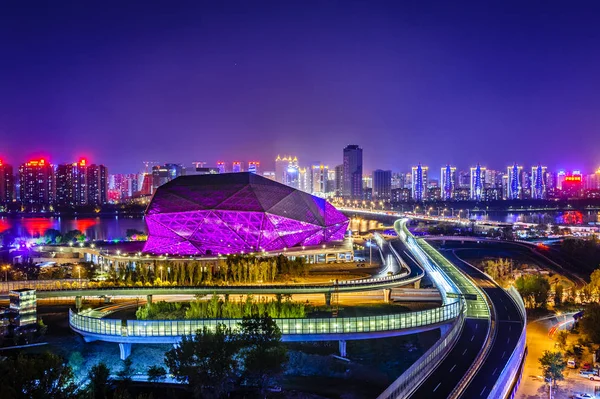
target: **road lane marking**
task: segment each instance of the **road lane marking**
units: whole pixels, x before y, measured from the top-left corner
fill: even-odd
[[[507,345],[510,341],[510,338],[507,339]]]
[[[492,374],[492,375],[496,375],[495,374],[497,370],[497,368],[495,368]]]
[[[474,338],[474,335],[473,335],[470,341],[472,342]]]
[[[434,393],[437,389],[438,389],[441,384],[441,381],[440,384],[439,382],[433,390]]]
[[[483,390],[481,391],[480,396],[482,396],[487,387],[488,386],[484,386]]]
[[[462,354],[463,355],[466,353],[467,349],[465,349]]]
[[[455,369],[456,365],[457,364],[453,365],[449,372],[451,372]]]
[[[501,358],[503,359],[505,357],[505,353],[507,352],[504,351]]]

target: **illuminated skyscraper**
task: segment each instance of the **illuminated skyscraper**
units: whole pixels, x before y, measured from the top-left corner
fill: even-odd
[[[378,169],[373,172],[373,200],[382,201],[391,201],[392,174],[391,170],[382,170]]]
[[[310,194],[317,194],[321,196],[326,193],[327,187],[328,175],[329,167],[319,163],[311,166],[310,173]]]
[[[335,168],[335,182],[334,184],[335,196],[340,197],[343,195],[343,164],[341,165],[337,165]]]
[[[13,168],[11,165],[3,163],[0,159],[0,203],[7,203],[12,202],[14,191],[14,181]]]
[[[220,161],[218,162],[217,163],[217,167],[219,171],[219,173],[226,173],[226,166],[225,162]]]
[[[55,185],[54,166],[42,159],[40,160],[33,160],[21,165],[19,169],[20,185],[20,196],[22,204],[41,205],[53,204],[55,200]]]
[[[522,191],[523,167],[516,164],[507,168],[507,187],[506,198],[510,200],[513,199],[522,199]]]
[[[362,180],[363,164],[363,150],[357,145],[349,145],[343,149],[343,177],[344,181],[343,190],[343,196],[348,199],[361,200],[363,199],[363,184]]]
[[[87,205],[102,205],[108,203],[108,172],[106,166],[93,164],[86,167],[87,176],[86,180],[87,188]]]
[[[476,167],[470,168],[470,200],[481,201],[484,197],[485,177],[486,169],[485,167],[481,167],[479,162]]]
[[[180,164],[167,163],[159,166],[153,166],[152,171],[153,189],[152,193],[160,186],[180,176],[184,175],[184,167]]]
[[[454,191],[456,187],[457,179],[456,167],[454,167],[447,165],[441,169],[440,180],[440,196],[441,200],[446,201],[454,199]]]
[[[82,159],[76,163],[58,165],[56,169],[56,204],[62,206],[76,206],[87,205],[88,201],[87,183],[86,160]]]
[[[564,170],[560,170],[557,175],[556,189],[561,190],[563,189],[563,182],[565,181],[566,173]]]
[[[254,173],[255,174],[259,174],[259,172],[260,162],[254,161],[250,161],[248,164],[248,172]]]
[[[412,192],[413,200],[418,201],[422,201],[427,199],[426,196],[428,184],[428,167],[418,164],[418,166],[412,168]]]
[[[232,164],[232,172],[235,173],[239,173],[244,171],[242,162],[238,161],[234,161]]]
[[[299,188],[299,168],[298,161],[297,157],[287,156],[282,157],[277,155],[275,162],[275,171],[276,181],[283,184],[289,185],[296,188]]]
[[[532,188],[531,199],[547,199],[547,194],[548,176],[547,167],[539,165],[532,168]]]

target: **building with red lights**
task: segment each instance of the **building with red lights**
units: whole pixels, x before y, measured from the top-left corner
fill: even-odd
[[[581,198],[583,191],[583,177],[580,171],[573,171],[565,174],[562,183],[561,196],[565,198]]]
[[[76,163],[58,165],[56,169],[56,204],[60,206],[75,206],[86,205],[88,196],[87,187],[87,169],[86,160],[83,159]]]
[[[56,190],[54,168],[51,164],[43,159],[26,162],[19,167],[20,187],[20,198],[22,203],[26,205],[38,205],[42,206],[55,203]]]

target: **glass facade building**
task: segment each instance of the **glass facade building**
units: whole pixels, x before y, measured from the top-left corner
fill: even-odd
[[[149,236],[143,251],[154,254],[197,255],[214,255],[246,252],[275,251],[296,246],[315,246],[331,241],[343,240],[348,224],[348,218],[325,200],[249,172],[239,173],[180,177],[160,187],[155,194],[146,212],[146,220]]]

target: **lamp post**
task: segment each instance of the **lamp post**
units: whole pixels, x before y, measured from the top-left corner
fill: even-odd
[[[6,265],[1,268],[5,271],[5,282],[7,282],[7,272],[9,268],[10,270],[10,266]]]
[[[161,283],[163,280],[163,266],[161,266],[159,267],[161,278]]]

